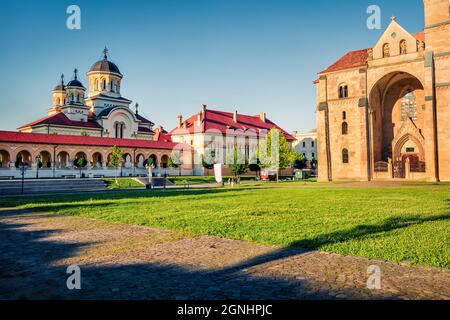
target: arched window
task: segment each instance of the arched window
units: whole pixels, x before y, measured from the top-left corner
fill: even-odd
[[[345,84],[343,84],[339,86],[339,98],[347,98],[348,96],[348,86]]]
[[[77,97],[77,101],[79,104],[80,100],[80,95],[78,93]]]
[[[106,81],[104,78],[102,81],[102,90],[105,91],[106,89]]]
[[[342,114],[342,120],[346,120],[346,111],[343,111]]]
[[[347,122],[344,121],[342,124],[342,135],[347,135],[348,133],[348,126]]]
[[[342,152],[342,162],[345,163],[349,163],[349,154],[347,149],[343,149]]]
[[[401,55],[406,54],[407,54],[407,44],[406,40],[401,40],[400,43],[400,53]]]
[[[413,121],[417,120],[417,105],[416,98],[415,94],[411,91],[408,90],[406,94],[403,97],[401,101],[401,111],[402,119],[403,121],[409,119],[407,118],[411,118]]]
[[[57,97],[56,101],[56,105],[60,105],[60,101],[61,102],[59,97],[58,99]]]
[[[110,91],[113,92],[114,92],[114,84],[112,80],[110,83]]]
[[[97,78],[95,81],[94,90],[97,91],[99,90],[99,82]]]
[[[115,123],[115,138],[122,138],[124,137],[124,133],[125,125],[122,123]]]
[[[390,56],[390,48],[388,43],[385,43],[383,46],[383,58],[391,57]]]

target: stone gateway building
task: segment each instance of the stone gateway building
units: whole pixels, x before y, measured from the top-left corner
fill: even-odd
[[[400,179],[433,181],[450,180],[450,0],[424,0],[425,18],[424,32],[410,34],[392,17],[389,25],[373,48],[349,52],[335,63],[320,73],[316,81],[318,153],[319,180],[377,180]]]

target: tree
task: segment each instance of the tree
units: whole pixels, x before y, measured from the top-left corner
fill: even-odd
[[[80,178],[82,174],[82,169],[86,166],[87,162],[84,157],[84,156],[80,155],[82,156],[79,156],[76,160],[75,164],[78,168],[80,171]]]
[[[181,171],[182,161],[181,156],[179,152],[173,152],[171,156],[170,158],[169,156],[168,166],[175,169],[178,168],[179,170],[179,176],[181,176]]]
[[[258,180],[258,177],[261,171],[261,168],[259,158],[255,155],[253,155],[252,160],[251,160],[249,165],[249,169],[251,172],[255,172],[256,177]]]
[[[296,170],[297,169],[301,170],[305,168],[307,163],[307,159],[301,154],[297,153],[295,153],[294,157],[295,157],[293,162],[293,166]]]
[[[277,179],[278,181],[279,171],[287,168],[291,166],[295,158],[295,154],[294,150],[290,147],[283,133],[279,129],[273,128],[268,133],[266,137],[266,145],[260,142],[259,147],[259,151],[260,167],[265,168],[271,169],[277,171]],[[272,151],[276,152],[278,154],[272,154]],[[274,150],[272,150],[272,146],[274,146]],[[278,136],[278,141],[275,140]]]
[[[204,155],[202,155],[201,159],[201,163],[204,168],[210,170],[214,168],[215,160],[215,150],[213,150],[209,148],[208,147],[205,151]]]
[[[240,151],[235,147],[232,151],[231,149],[227,155],[227,163],[228,167],[233,174],[235,179],[236,183],[240,183],[240,179],[241,175],[246,173],[248,171],[249,167],[248,162],[245,158],[241,151]]]
[[[122,165],[123,159],[123,154],[122,150],[118,147],[116,146],[111,147],[109,164],[115,169],[115,183],[118,184],[117,175],[118,168]]]

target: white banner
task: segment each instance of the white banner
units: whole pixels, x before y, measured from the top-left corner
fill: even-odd
[[[214,165],[214,169],[215,179],[217,183],[222,183],[222,164],[219,163]]]

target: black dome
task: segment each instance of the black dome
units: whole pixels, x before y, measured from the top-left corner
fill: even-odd
[[[63,91],[65,90],[65,86],[61,84],[57,85],[53,90],[56,91]]]
[[[102,59],[104,60],[97,61],[91,68],[89,72],[97,71],[108,72],[114,73],[121,74],[120,71],[116,65],[112,62],[107,60],[108,59]]]
[[[76,79],[72,80],[67,84],[67,87],[79,87],[84,88],[84,87],[80,81]]]

